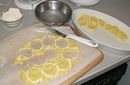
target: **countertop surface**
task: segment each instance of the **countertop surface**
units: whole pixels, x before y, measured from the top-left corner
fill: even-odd
[[[103,0],[98,4],[94,6],[90,7],[79,7],[72,3],[68,0],[59,0],[64,2],[71,6],[72,9],[74,10],[80,8],[82,8],[93,9],[107,14],[118,19],[123,22],[127,25],[130,26],[130,0]],[[90,71],[87,73],[73,84],[78,85],[82,83],[92,79],[112,69],[113,68],[114,68],[124,63],[129,61],[130,59],[130,55],[125,55],[113,54],[105,51],[101,49],[103,51],[104,55],[104,60]],[[5,38],[3,37],[7,36],[12,33],[22,28],[24,29],[26,27],[38,22],[38,21],[35,16],[34,10],[22,10],[22,11],[24,15],[24,16],[23,20],[19,26],[14,28],[10,28],[6,26],[1,22],[0,23],[0,39]],[[1,12],[7,8],[10,7],[16,7],[14,3],[12,1],[11,4],[9,6],[5,5],[0,5],[0,12]],[[70,19],[69,24],[73,26],[73,25]],[[3,0],[0,0],[1,1]]]

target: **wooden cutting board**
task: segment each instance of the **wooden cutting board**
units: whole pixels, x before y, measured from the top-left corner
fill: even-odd
[[[41,23],[39,25],[39,23],[30,27],[22,29],[16,32],[11,35],[4,38],[5,39],[0,40],[0,57],[4,59],[4,65],[0,67],[0,81],[1,85],[24,85],[23,81],[21,80],[19,76],[18,70],[15,65],[14,67],[12,64],[12,62],[16,55],[16,53],[21,46],[24,42],[32,39],[37,36],[42,35],[51,34],[51,33],[47,31]],[[89,46],[87,46],[83,44],[76,41],[73,41],[80,47],[81,51],[80,54],[79,59],[75,66],[71,68],[71,70],[63,76],[57,78],[45,83],[43,82],[42,82],[36,85],[69,85],[71,84],[82,76],[90,70],[100,62],[103,60],[103,53],[99,50],[97,48],[93,48]],[[42,31],[41,29],[42,27]]]

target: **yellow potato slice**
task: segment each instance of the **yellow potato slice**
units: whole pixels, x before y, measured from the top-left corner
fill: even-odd
[[[67,59],[63,57],[64,58],[60,58],[58,56],[55,60],[55,64],[58,66],[59,70],[59,74],[57,75],[61,76],[68,72],[69,68],[70,70],[72,66],[71,60],[70,62],[70,59]]]
[[[69,59],[63,58],[56,58],[55,61],[55,63],[60,69],[67,70],[71,68],[71,63]]]
[[[106,23],[104,20],[98,19],[97,23],[99,27],[104,28]]]
[[[69,39],[65,38],[61,38],[63,37],[59,38],[56,40],[56,42],[55,46],[61,49],[63,49],[67,48],[70,44],[70,43]]]
[[[26,72],[27,79],[31,81],[33,83],[37,83],[41,81],[42,81],[42,74],[40,70],[35,68],[33,69],[31,69]]]
[[[97,23],[93,21],[89,21],[87,24],[87,28],[89,29],[96,30],[97,28]]]
[[[51,63],[45,63],[41,68],[42,74],[49,78],[55,78],[58,74],[58,68],[55,64]]]
[[[106,31],[111,32],[112,26],[111,25],[106,23],[104,28],[105,28]]]
[[[42,42],[38,40],[34,40],[32,41],[31,42],[30,47],[34,50],[38,50],[42,48],[43,46]]]
[[[119,31],[117,35],[117,38],[122,41],[126,41],[128,38],[127,33],[126,35],[123,31]]]
[[[33,82],[29,80],[26,75],[26,72],[21,69],[20,68],[19,75],[21,79],[22,79],[25,84],[31,84]]]
[[[119,28],[116,26],[112,26],[110,32],[113,34],[111,35],[117,36],[118,32],[119,32]]]
[[[90,16],[90,20],[88,21],[93,21],[97,23],[97,17],[93,16]]]
[[[89,16],[85,14],[84,14],[80,15],[81,16],[77,19],[77,23],[82,27],[85,27],[87,23],[89,20]]]
[[[57,37],[53,35],[49,35],[45,36],[45,37],[42,41],[43,44],[47,46],[51,46],[55,44],[55,39],[56,41]]]

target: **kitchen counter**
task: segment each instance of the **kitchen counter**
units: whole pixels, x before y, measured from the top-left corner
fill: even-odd
[[[102,0],[100,3],[94,6],[90,7],[79,7],[74,4],[70,3],[72,2],[66,2],[72,7],[73,11],[74,9],[83,8],[91,9],[99,11],[107,14],[118,19],[119,20],[123,22],[127,25],[130,26],[130,8],[129,3],[130,5],[130,0]],[[130,59],[130,55],[123,55],[113,54],[105,51],[101,49],[104,54],[104,60],[95,67],[90,71],[87,73],[73,84],[78,85],[79,85],[96,77],[116,67],[124,63],[129,61]],[[71,24],[71,21],[70,22]]]
[[[100,3],[94,6],[90,7],[81,7],[83,8],[93,9],[107,14],[112,16],[118,19],[123,22],[129,26],[130,26],[130,8],[129,3],[130,5],[130,0],[102,0]],[[123,55],[113,54],[105,51],[101,49],[103,51],[104,55],[104,60],[95,67],[90,71],[84,75],[84,76],[77,80],[77,81],[73,84],[78,85],[85,82],[90,80],[110,70],[124,63],[129,61],[130,59],[130,55]],[[22,22],[18,27],[14,28],[10,29],[12,28],[6,27],[1,21],[0,24],[0,39],[5,38],[3,37],[7,36],[12,33],[22,28],[24,29],[26,27],[38,22],[38,21],[35,16],[34,11],[32,11],[22,10],[24,14],[24,17]],[[81,8],[79,7],[67,0],[60,0],[70,5],[73,10],[79,8]],[[1,12],[9,6],[1,6],[0,4],[0,12]],[[12,2],[10,6],[13,7],[14,7],[14,3]],[[72,26],[73,27],[72,21],[70,20],[69,22]]]

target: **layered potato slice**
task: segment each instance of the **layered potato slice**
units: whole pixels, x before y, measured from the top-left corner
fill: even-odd
[[[53,35],[49,35],[45,36],[45,37],[42,41],[43,44],[47,46],[50,45],[48,46],[52,45],[51,46],[55,44],[55,39],[56,41],[57,37]]]
[[[66,73],[75,65],[78,60],[79,55],[77,54],[80,52],[80,48],[72,41],[66,38],[61,37],[59,36],[49,35],[45,35],[43,36],[39,36],[35,38],[30,41],[26,41],[19,50],[16,57],[14,59],[13,64],[17,66],[19,70],[19,75],[21,79],[24,83],[29,84],[42,82],[46,82],[56,78],[59,76],[62,76]],[[77,55],[74,55],[75,54]]]

